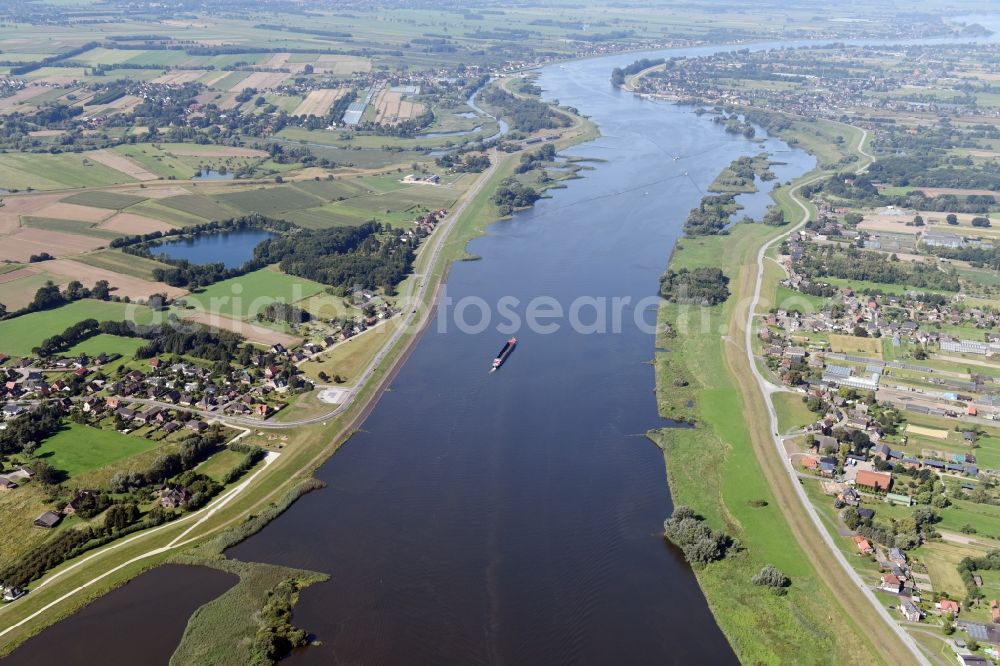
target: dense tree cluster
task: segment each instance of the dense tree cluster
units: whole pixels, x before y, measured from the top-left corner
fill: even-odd
[[[735,202],[735,194],[708,195],[702,198],[697,208],[691,210],[683,225],[685,234],[692,236],[714,235],[723,231],[729,224],[732,214],[742,207]]]
[[[889,523],[877,521],[870,518],[860,518],[856,508],[850,507],[844,511],[845,524],[854,525],[853,530],[870,541],[889,547],[895,547],[907,549],[917,547],[925,537],[932,533],[931,525],[939,521],[939,517],[932,508],[926,506],[916,507],[910,517],[899,520],[893,520]]]
[[[223,479],[223,484],[227,485],[235,481],[241,477],[261,460],[265,457],[266,451],[258,446],[245,444],[241,442],[236,442],[229,445],[230,449],[245,454],[243,460],[236,466],[229,470]]]
[[[490,167],[490,160],[488,156],[484,154],[466,154],[450,153],[436,158],[436,164],[441,167],[460,173],[479,173]]]
[[[973,558],[967,557],[960,561],[958,565],[958,571],[967,589],[966,605],[985,598],[985,595],[974,579],[975,572],[984,570],[989,571],[1000,570],[1000,550],[990,550],[982,557]]]
[[[969,245],[958,248],[952,248],[941,246],[929,246],[921,243],[921,250],[947,259],[965,261],[977,267],[986,267],[996,270],[1000,270],[1000,248],[982,245]]]
[[[312,315],[309,312],[291,304],[276,302],[267,305],[264,310],[258,313],[256,317],[260,321],[278,322],[296,325],[301,324],[310,320]]]
[[[500,215],[509,215],[515,210],[533,205],[541,196],[535,189],[511,177],[504,180],[493,195],[493,202],[497,205]]]
[[[506,91],[496,87],[489,87],[484,90],[481,96],[484,102],[492,106],[499,108],[504,116],[510,118],[512,128],[527,133],[545,129],[568,127],[571,123],[570,117],[554,109],[549,105],[539,101],[528,98],[519,98]]]
[[[524,153],[521,155],[520,162],[515,169],[515,173],[525,173],[547,162],[553,161],[556,156],[555,145],[550,143],[543,146],[537,150],[529,153]]]
[[[960,287],[959,277],[953,271],[943,272],[932,262],[899,262],[881,253],[850,248],[838,250],[828,245],[823,251],[807,253],[797,264],[798,271],[814,280],[826,277],[865,281],[947,291],[958,291]]]
[[[36,445],[57,432],[61,426],[62,411],[58,406],[47,404],[41,404],[32,413],[24,414],[6,422],[7,427],[0,431],[0,454],[7,455],[20,452],[30,445]]]
[[[116,493],[124,493],[161,483],[184,472],[191,470],[201,462],[217,452],[223,443],[224,437],[220,430],[215,428],[202,435],[192,435],[182,442],[180,451],[160,455],[151,463],[148,469],[140,471],[117,472],[110,481],[110,491]]]
[[[916,156],[893,156],[881,158],[870,166],[868,172],[870,179],[895,186],[907,186],[993,190],[1000,190],[1000,174],[991,166],[957,166],[952,164],[942,165],[940,157],[927,155]]]
[[[260,627],[254,639],[252,650],[255,657],[262,663],[274,663],[286,656],[294,647],[302,647],[308,643],[308,634],[292,625],[292,607],[298,586],[292,581],[284,581],[271,591],[267,601],[259,616]]]
[[[711,529],[702,518],[695,513],[690,507],[678,506],[664,523],[665,536],[675,545],[681,549],[690,564],[706,564],[724,558],[728,550],[732,545],[732,540],[723,532]]]
[[[726,301],[730,294],[728,287],[729,280],[719,268],[709,267],[697,267],[693,269],[682,268],[678,270],[669,269],[661,276],[659,293],[663,297],[673,302],[682,303],[693,303],[712,306]]]
[[[320,230],[304,229],[295,234],[287,234],[266,240],[255,248],[253,261],[264,265],[278,262],[284,272],[332,286],[351,288],[358,286],[369,288],[385,287],[390,290],[410,273],[414,256],[413,243],[377,222],[373,221],[354,227],[340,227]]]
[[[618,88],[624,84],[626,77],[640,72],[651,67],[664,64],[666,59],[660,58],[653,59],[645,58],[637,60],[623,68],[614,67],[611,77],[611,84]]]
[[[764,224],[772,226],[784,226],[787,222],[784,211],[779,205],[771,205],[762,220]]]

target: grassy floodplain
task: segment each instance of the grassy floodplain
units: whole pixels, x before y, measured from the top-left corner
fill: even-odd
[[[689,313],[698,330],[685,331],[678,323],[685,315],[682,306],[664,302],[660,311],[660,322],[670,322],[677,334],[673,337],[661,335],[657,346],[672,352],[657,352],[657,392],[663,417],[685,417],[698,423],[693,429],[661,429],[650,434],[663,450],[674,505],[687,504],[739,541],[744,550],[695,572],[716,618],[743,663],[823,663],[828,659],[843,663],[867,664],[878,651],[866,638],[863,629],[838,609],[838,600],[819,575],[788,524],[756,456],[745,418],[734,419],[733,414],[745,414],[739,388],[727,366],[724,346],[730,343],[722,336],[700,334],[702,312]],[[730,278],[732,291],[765,240],[781,232],[762,225],[738,225],[731,235],[682,240],[670,263],[673,268],[703,266],[708,259],[727,258],[721,267]],[[750,583],[751,577],[766,564],[774,564],[793,580],[787,596],[779,598]],[[709,328],[713,332],[725,330],[734,338],[740,329],[732,323],[737,315],[733,297],[725,304],[709,308]],[[677,387],[678,379],[688,383],[686,387]]]
[[[674,503],[688,505],[739,541],[745,549],[695,572],[713,612],[743,663],[873,663],[873,658],[892,663],[907,663],[909,652],[861,594],[847,589],[835,559],[818,537],[806,511],[794,493],[763,416],[765,408],[747,364],[744,336],[747,309],[757,278],[758,248],[788,231],[765,226],[740,224],[728,235],[680,239],[669,267],[719,266],[729,278],[732,295],[727,302],[707,309],[664,302],[659,313],[663,329],[656,346],[672,350],[656,354],[657,395],[662,416],[695,421],[694,429],[660,429],[649,434],[663,449]],[[839,135],[849,139],[843,145],[859,146],[863,136],[858,129],[830,122],[820,136],[810,137],[796,124],[781,137],[814,153],[822,164],[839,160],[844,155],[825,141]],[[765,564],[774,564],[793,580],[786,597],[776,597],[749,583],[752,576]],[[797,186],[817,178],[816,171],[771,193],[790,221],[802,220],[802,207],[795,195]],[[804,416],[792,398],[778,398],[779,428],[796,428]],[[808,215],[815,215],[815,208],[804,203]]]

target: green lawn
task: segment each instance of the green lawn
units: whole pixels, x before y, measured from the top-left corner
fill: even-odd
[[[117,462],[133,455],[147,451],[157,446],[158,442],[121,434],[114,431],[97,429],[92,427],[72,423],[42,443],[35,455],[57,469],[66,472],[70,477]]]
[[[121,354],[123,358],[128,359],[133,358],[136,351],[147,341],[137,338],[131,338],[107,334],[99,334],[76,345],[66,352],[67,357],[83,354],[93,357],[103,353],[116,353]]]
[[[266,268],[214,284],[199,293],[185,297],[186,302],[200,310],[243,319],[252,318],[265,307],[273,302],[293,303],[325,291],[325,286],[316,282],[287,275],[278,271]]]
[[[802,400],[803,396],[797,393],[777,393],[772,397],[778,419],[779,430],[783,433],[799,429],[817,420],[818,416],[807,408]]]
[[[46,338],[60,334],[72,325],[89,318],[100,321],[113,320],[117,321],[130,320],[140,323],[152,323],[154,313],[148,307],[131,304],[83,299],[55,309],[28,314],[0,322],[0,352],[15,356],[26,356]]]
[[[242,453],[227,448],[220,451],[203,462],[196,467],[195,471],[210,477],[217,481],[221,482],[228,472],[233,469],[238,465],[246,458],[246,454]]]
[[[977,504],[964,500],[954,499],[951,506],[937,511],[941,518],[939,527],[947,530],[958,531],[966,524],[970,525],[976,529],[978,534],[994,538],[1000,538],[1000,507],[986,504]]]

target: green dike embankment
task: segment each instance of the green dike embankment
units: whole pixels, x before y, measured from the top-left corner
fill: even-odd
[[[649,435],[663,450],[674,505],[689,505],[736,539],[741,547],[722,560],[695,571],[718,623],[743,663],[910,663],[912,655],[861,592],[854,588],[820,537],[783,467],[784,463],[771,441],[765,404],[747,361],[745,326],[757,279],[757,255],[763,245],[789,232],[794,224],[779,228],[756,225],[736,225],[728,235],[681,239],[671,258],[670,268],[720,267],[729,278],[730,298],[723,304],[708,308],[663,302],[659,314],[662,332],[658,336],[656,353],[657,400],[663,417],[694,421],[692,429],[659,429]],[[819,169],[774,192],[774,197],[791,223],[801,222],[804,214],[795,195],[798,186],[824,175]],[[766,564],[774,564],[793,580],[786,596],[777,596],[751,583],[750,578]],[[858,146],[865,137],[857,128],[836,124],[853,139],[843,145]],[[817,146],[800,143],[816,155]]]
[[[662,416],[694,420],[695,428],[655,430],[649,434],[663,450],[673,505],[689,505],[739,542],[741,548],[695,572],[714,615],[742,663],[763,664],[794,663],[870,663],[877,647],[868,642],[862,629],[840,608],[836,595],[824,583],[796,537],[758,459],[751,437],[752,413],[746,413],[741,389],[753,391],[753,384],[738,382],[728,365],[726,347],[738,344],[737,303],[745,288],[747,272],[761,244],[782,231],[761,225],[738,225],[730,235],[683,239],[669,264],[674,269],[707,265],[719,266],[730,278],[731,298],[724,304],[708,308],[665,303],[660,307],[660,321],[673,327],[673,336],[661,333],[656,346],[672,350],[656,354],[656,388]],[[778,596],[750,581],[765,564],[774,564],[793,580],[786,596]]]
[[[412,327],[391,346],[346,411],[321,423],[285,430],[290,437],[280,455],[232,501],[191,521],[177,521],[140,533],[126,544],[119,540],[61,564],[31,585],[31,593],[16,603],[0,606],[0,658],[14,650],[20,643],[147,570],[167,562],[196,563],[240,574],[239,590],[210,603],[192,617],[184,635],[197,645],[197,636],[214,636],[218,644],[213,650],[214,663],[241,666],[254,662],[253,641],[244,640],[251,628],[266,629],[267,619],[261,615],[260,600],[269,598],[266,592],[287,590],[288,584],[299,588],[322,579],[322,574],[233,561],[221,556],[223,549],[251,535],[287,508],[300,495],[315,487],[312,473],[342,446],[373,410],[378,397],[412,351],[424,325]],[[478,189],[471,189],[459,199],[468,202],[443,239],[438,254],[418,253],[415,269],[429,286],[418,306],[428,313],[453,261],[470,258],[465,249],[468,241],[484,233],[488,225],[500,218],[491,198],[498,184],[513,173],[521,153],[497,153],[497,164]],[[595,124],[574,114],[574,123],[555,144],[560,150],[599,136]],[[195,649],[188,643],[173,663],[182,665]],[[234,613],[242,616],[241,632],[231,633]],[[196,519],[199,525],[188,533]]]

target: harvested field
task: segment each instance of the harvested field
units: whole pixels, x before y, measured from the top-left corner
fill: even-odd
[[[107,249],[76,256],[75,261],[114,272],[147,280],[153,281],[153,271],[157,269],[166,269],[168,265],[153,260],[126,254],[118,250]]]
[[[334,102],[342,96],[347,90],[343,88],[325,89],[311,91],[306,98],[298,106],[291,115],[298,116],[321,116],[325,115]]]
[[[255,72],[230,88],[230,92],[238,93],[248,88],[254,88],[258,90],[269,90],[278,87],[283,81],[289,77],[289,73]]]
[[[259,64],[261,67],[278,69],[284,67],[290,56],[290,53],[275,53]]]
[[[118,213],[102,223],[100,228],[128,235],[139,235],[159,231],[164,232],[175,228],[175,226],[162,221],[130,213]]]
[[[95,161],[125,174],[139,181],[144,181],[159,180],[158,176],[148,171],[144,167],[125,156],[118,153],[112,150],[108,149],[106,150],[99,150],[86,153],[84,155]]]
[[[921,191],[928,197],[935,197],[948,194],[959,196],[978,195],[991,195],[995,196],[999,193],[993,190],[975,189],[945,188],[930,188],[913,186],[912,189]]]
[[[20,215],[33,215],[39,210],[59,201],[62,194],[37,195],[23,196],[9,196],[4,198],[4,206],[0,208],[0,234],[12,233],[20,227]]]
[[[236,100],[237,93],[225,93],[216,103],[220,109],[226,110],[235,108],[238,104]]]
[[[16,279],[0,281],[0,301],[11,311],[17,310],[29,305],[34,298],[38,290],[50,281],[62,287],[70,281],[61,276],[57,276],[47,272],[31,268],[17,270],[2,276],[2,279],[16,275]]]
[[[83,205],[77,205],[72,203],[58,202],[45,207],[33,213],[34,216],[52,218],[83,221],[93,223],[101,222],[114,214],[115,210],[87,206]]]
[[[206,71],[194,70],[186,70],[172,72],[162,75],[152,80],[151,83],[158,84],[180,84],[193,82],[204,75]]]
[[[23,267],[1,274],[0,275],[0,284],[15,281],[39,273],[37,269],[30,267]]]
[[[906,432],[917,435],[920,435],[937,439],[947,439],[949,434],[948,430],[941,430],[908,424],[906,428]]]
[[[0,98],[0,113],[9,113],[15,110],[23,111],[30,99],[41,95],[52,89],[44,86],[30,85],[8,97]]]
[[[46,252],[58,257],[72,256],[101,247],[107,244],[108,240],[100,238],[39,229],[26,228],[6,237],[0,245],[0,260],[6,259],[21,262],[27,262],[30,256]]]
[[[906,226],[907,221],[912,223],[913,215],[896,215],[870,214],[865,213],[863,221],[858,226],[859,229],[874,231],[886,232],[916,236],[919,232],[926,229],[912,226]]]
[[[424,107],[421,103],[403,100],[403,93],[394,91],[390,89],[383,89],[373,102],[376,114],[375,121],[381,123],[392,124],[413,118],[423,112]]]
[[[864,338],[847,335],[829,334],[829,340],[832,351],[838,353],[867,353],[881,355],[881,340],[877,338]]]
[[[126,95],[106,104],[95,105],[87,107],[86,117],[92,117],[109,110],[116,110],[128,113],[132,111],[136,106],[142,102],[142,98],[131,95]]]
[[[23,228],[28,228],[89,236],[109,241],[121,236],[118,233],[97,228],[95,223],[77,220],[30,216],[22,216],[21,223]]]
[[[209,145],[184,144],[180,145],[170,145],[168,152],[176,156],[185,156],[214,158],[237,157],[264,157],[268,155],[265,151],[249,148]]]
[[[64,130],[57,130],[37,130],[29,132],[29,136],[36,138],[43,138],[48,137],[61,136],[67,132]]]
[[[314,66],[316,73],[342,75],[347,76],[357,72],[368,72],[371,68],[371,61],[366,58],[360,57],[329,54],[324,54],[317,59]]]
[[[67,281],[74,279],[78,280],[89,287],[99,280],[107,280],[112,287],[116,289],[115,294],[121,296],[128,296],[133,300],[140,299],[144,300],[154,293],[165,293],[171,299],[188,293],[184,289],[170,286],[161,282],[156,282],[115,272],[69,259],[57,259],[42,263],[46,271],[58,276],[66,276]]]
[[[179,186],[168,186],[164,187],[152,187],[144,189],[137,188],[135,189],[117,190],[118,193],[152,199],[160,199],[188,194],[187,190]]]
[[[134,196],[115,192],[95,191],[85,191],[78,194],[72,195],[62,199],[63,203],[102,209],[120,210],[144,201],[145,196]]]
[[[302,339],[278,331],[215,313],[200,312],[191,314],[185,314],[183,318],[212,327],[230,331],[240,334],[248,340],[268,346],[280,343],[290,348],[298,345]]]

